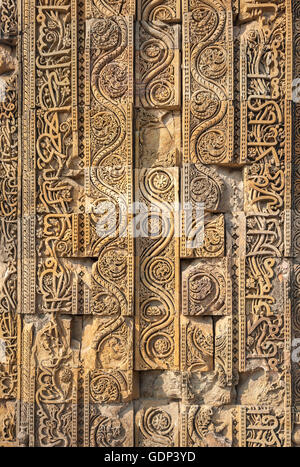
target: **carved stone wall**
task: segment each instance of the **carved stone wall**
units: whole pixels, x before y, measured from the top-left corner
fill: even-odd
[[[0,14],[0,445],[48,447],[215,446],[267,447],[300,445],[300,115],[297,85],[300,75],[300,1],[294,0],[1,0]]]

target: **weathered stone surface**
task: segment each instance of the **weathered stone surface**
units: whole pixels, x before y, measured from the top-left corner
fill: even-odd
[[[285,390],[284,375],[273,372],[268,372],[261,369],[255,370],[248,373],[244,373],[240,378],[237,397],[238,404],[243,405],[255,406],[264,405],[280,406],[284,405]]]
[[[182,442],[183,446],[192,447],[232,447],[232,430],[233,418],[231,413],[233,409],[227,408],[219,409],[205,405],[198,406],[194,405],[185,407],[182,414]]]
[[[131,447],[134,445],[133,420],[133,408],[132,404],[116,405],[94,405],[89,405],[89,414],[87,414],[87,422],[84,435],[85,439],[85,447],[105,447],[109,446],[114,447]],[[85,411],[87,411],[88,407],[85,407]]]
[[[181,372],[175,372],[167,371],[161,372],[155,371],[151,371],[147,372],[140,372],[140,398],[159,400],[168,399],[176,399],[180,400],[182,397],[182,379]]]

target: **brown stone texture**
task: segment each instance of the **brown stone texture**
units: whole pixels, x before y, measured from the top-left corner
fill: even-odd
[[[279,447],[300,445],[300,119],[299,89],[300,3],[296,0],[25,0],[2,0],[0,7],[0,446],[61,447]]]

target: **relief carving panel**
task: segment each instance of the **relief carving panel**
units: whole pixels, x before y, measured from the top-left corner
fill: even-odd
[[[300,445],[299,204],[299,53],[300,9],[298,0],[68,0],[2,0],[0,12],[0,446],[61,447],[134,447],[168,448],[185,447],[284,447]]]

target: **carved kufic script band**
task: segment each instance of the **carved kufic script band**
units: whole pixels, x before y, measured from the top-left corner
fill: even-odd
[[[290,430],[291,418],[291,408],[281,409],[275,409],[271,407],[240,407],[239,412],[240,447],[287,447],[291,446],[291,434]]]
[[[1,7],[0,33],[0,40],[15,40],[18,32],[18,13],[17,2],[14,0],[7,0],[2,2]]]
[[[23,223],[24,229],[23,250],[23,276],[25,304],[22,313],[34,313],[36,300],[37,270],[41,271],[42,275],[52,280],[52,285],[49,284],[47,293],[43,287],[38,290],[42,297],[42,309],[51,311],[60,308],[60,306],[49,306],[49,300],[59,301],[59,291],[55,290],[58,275],[64,275],[64,267],[59,259],[55,244],[47,252],[49,259],[37,261],[36,254],[37,243],[35,238],[39,236],[39,229],[44,227],[44,213],[52,213],[54,222],[56,214],[62,219],[69,211],[68,183],[62,181],[62,172],[71,166],[78,153],[77,110],[77,71],[76,2],[73,1],[66,5],[30,2],[24,6],[28,9],[28,16],[24,16],[25,26],[28,30],[28,42],[24,51],[30,77],[24,84],[24,105],[23,112],[25,117],[24,134],[29,137],[25,141],[27,154],[23,166],[24,175],[23,180]],[[56,30],[54,35],[49,31]]]
[[[241,409],[240,446],[289,446],[291,442],[291,418],[290,414],[291,396],[291,307],[289,293],[291,242],[291,136],[292,132],[291,109],[291,58],[292,54],[291,27],[292,22],[291,3],[281,1],[268,3],[252,1],[246,2],[241,12],[241,19],[248,23],[241,35],[240,59],[241,63],[241,144],[242,158],[247,164],[244,173],[244,210],[246,218],[246,258],[240,258],[239,277],[240,296],[239,309],[239,371],[244,372],[259,366],[276,372],[281,379],[285,394],[282,403],[285,407],[280,411],[275,411],[268,407]],[[252,18],[256,18],[256,24],[252,23]],[[269,426],[264,426],[267,419]],[[259,424],[260,431],[255,430]],[[273,424],[272,430],[267,429]]]

